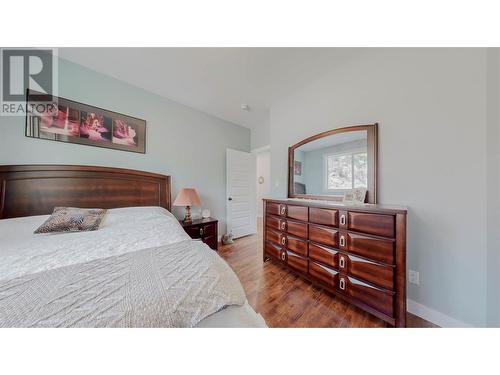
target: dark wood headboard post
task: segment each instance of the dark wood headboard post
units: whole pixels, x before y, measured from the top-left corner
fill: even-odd
[[[51,214],[55,206],[67,206],[91,208],[112,208],[142,206],[159,206],[171,211],[171,185],[170,176],[147,172],[125,169],[105,167],[70,165],[2,165],[0,169],[0,219],[37,215]]]

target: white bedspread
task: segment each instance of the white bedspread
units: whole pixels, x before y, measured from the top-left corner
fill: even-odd
[[[23,276],[68,266],[75,265],[145,249],[178,243],[190,239],[173,215],[168,211],[159,207],[134,207],[108,210],[99,230],[90,232],[50,234],[33,234],[34,230],[44,222],[49,215],[0,220],[0,282]],[[265,327],[265,321],[246,303],[239,306],[233,306],[211,315],[200,323],[200,327]],[[207,246],[200,243],[199,246]]]
[[[246,300],[244,291],[237,277],[228,265],[214,252],[200,241],[187,240],[178,243],[136,251],[13,278],[0,280],[0,327],[149,327],[193,327],[204,318],[217,312],[227,306],[242,306]]]
[[[158,207],[134,207],[108,210],[99,230],[90,232],[50,234],[33,234],[33,231],[49,217],[45,215],[3,220],[0,223],[0,280],[43,271],[69,265],[121,254],[147,248],[165,245],[189,239],[175,217],[165,209]]]

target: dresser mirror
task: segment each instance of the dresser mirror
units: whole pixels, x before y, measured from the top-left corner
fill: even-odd
[[[357,192],[366,190],[365,203],[377,203],[377,153],[378,146],[377,133],[377,123],[369,125],[359,125],[331,130],[310,137],[294,145],[289,148],[289,173],[288,194],[289,198],[301,198],[343,201],[345,195],[357,189]]]

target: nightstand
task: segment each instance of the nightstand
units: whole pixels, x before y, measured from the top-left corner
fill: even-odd
[[[210,247],[214,250],[218,251],[218,220],[211,218],[205,218],[203,219],[195,219],[188,223],[186,223],[181,220],[179,220],[185,231],[191,238],[196,239],[200,239]]]

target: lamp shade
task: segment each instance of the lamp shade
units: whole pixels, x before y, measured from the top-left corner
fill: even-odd
[[[182,188],[179,192],[173,204],[175,206],[200,206],[201,204],[198,194],[194,188]]]

